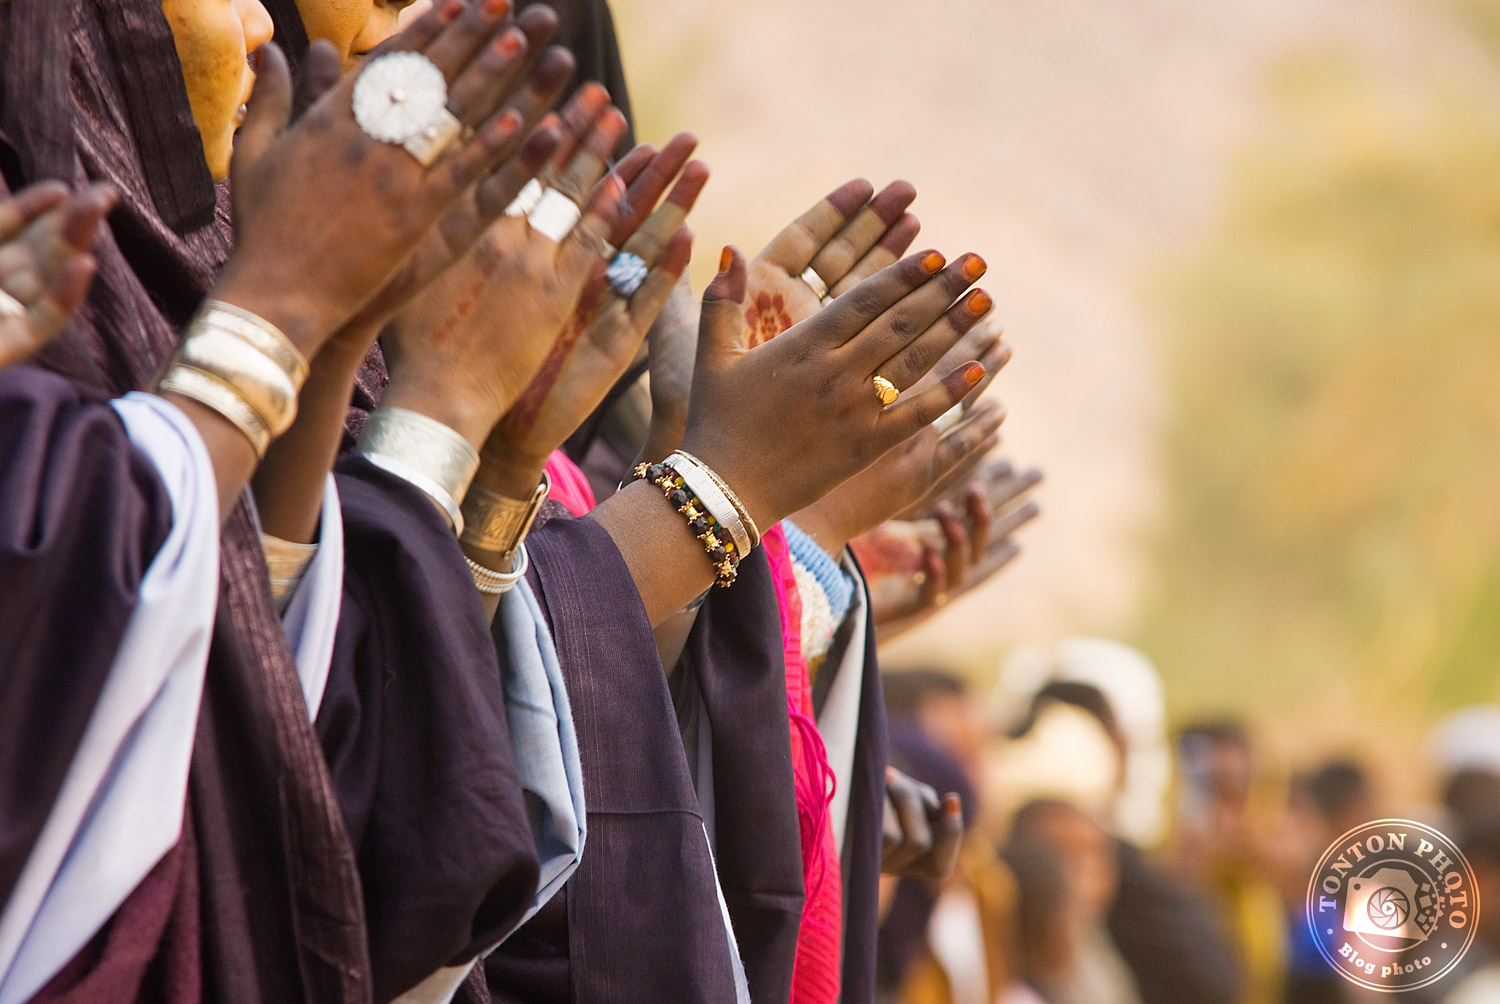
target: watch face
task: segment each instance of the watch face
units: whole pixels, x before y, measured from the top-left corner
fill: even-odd
[[[447,88],[442,72],[421,53],[399,52],[378,57],[361,71],[353,96],[353,110],[357,124],[371,138],[387,143],[403,144],[421,137],[446,112]]]

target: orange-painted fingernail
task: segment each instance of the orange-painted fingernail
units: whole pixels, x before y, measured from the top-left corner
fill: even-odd
[[[957,794],[949,793],[945,799],[945,806],[949,815],[956,815],[960,813],[961,809],[961,799]]]
[[[504,33],[496,44],[496,49],[502,56],[513,57],[523,49],[525,41],[523,35],[517,30],[513,28]]]
[[[733,262],[733,252],[729,246],[725,246],[721,252],[719,267],[719,273],[724,274],[729,270]]]
[[[449,0],[439,8],[439,19],[446,23],[455,20],[465,9],[463,4],[458,0]]]
[[[497,18],[502,16],[508,12],[510,8],[510,3],[506,0],[485,0],[484,9],[487,15]]]
[[[993,299],[983,290],[977,290],[967,299],[966,309],[973,316],[978,317],[983,315],[990,310],[993,305]]]
[[[963,265],[962,272],[964,278],[971,282],[981,277],[987,270],[987,263],[977,255],[970,255]]]
[[[963,374],[963,379],[968,386],[972,387],[978,384],[983,378],[986,372],[984,367],[979,362],[969,362],[965,368]]]
[[[600,83],[590,81],[582,88],[578,98],[580,106],[586,110],[591,112],[600,108],[608,99],[608,92]]]
[[[945,266],[946,260],[943,255],[936,251],[931,251],[922,258],[920,264],[922,269],[926,274],[931,275],[935,274]]]

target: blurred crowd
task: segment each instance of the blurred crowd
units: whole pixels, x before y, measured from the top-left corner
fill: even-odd
[[[1373,768],[1354,754],[1289,765],[1274,763],[1249,723],[1228,716],[1169,727],[1161,681],[1147,657],[1123,644],[1079,637],[1050,647],[1020,650],[1006,660],[992,693],[981,692],[957,674],[931,668],[885,674],[893,766],[939,790],[962,793],[966,827],[957,869],[946,881],[885,877],[882,888],[878,971],[883,1001],[913,1004],[1341,1004],[1391,998],[1346,981],[1319,953],[1306,924],[1308,889],[1318,858],[1344,834],[1371,820],[1408,816],[1430,820],[1456,841],[1475,872],[1479,902],[1500,903],[1500,707],[1469,707],[1440,721],[1422,750],[1433,804],[1416,810],[1395,800]],[[1500,1000],[1500,919],[1481,910],[1474,944],[1457,968],[1431,986],[1399,995],[1402,1001],[1473,1004]]]

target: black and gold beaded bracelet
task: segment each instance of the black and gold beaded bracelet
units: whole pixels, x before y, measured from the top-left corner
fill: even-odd
[[[740,557],[729,534],[702,505],[698,498],[672,468],[663,464],[640,464],[635,470],[636,477],[645,479],[660,488],[669,504],[686,518],[690,530],[703,544],[708,558],[715,570],[715,585],[728,588],[735,581]]]

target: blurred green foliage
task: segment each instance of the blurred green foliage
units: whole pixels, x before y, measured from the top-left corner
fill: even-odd
[[[1389,740],[1408,751],[1435,715],[1451,708],[1500,697],[1500,107],[1482,95],[1453,91],[1434,81],[1390,80],[1348,56],[1324,50],[1290,59],[1273,75],[1271,112],[1256,142],[1230,172],[1223,216],[1205,239],[1167,267],[1155,289],[1168,343],[1162,346],[1169,408],[1164,437],[1168,510],[1140,640],[1161,665],[1177,715],[1228,710],[1247,715],[1309,751]],[[1496,42],[1500,54],[1500,4],[1490,3]]]

